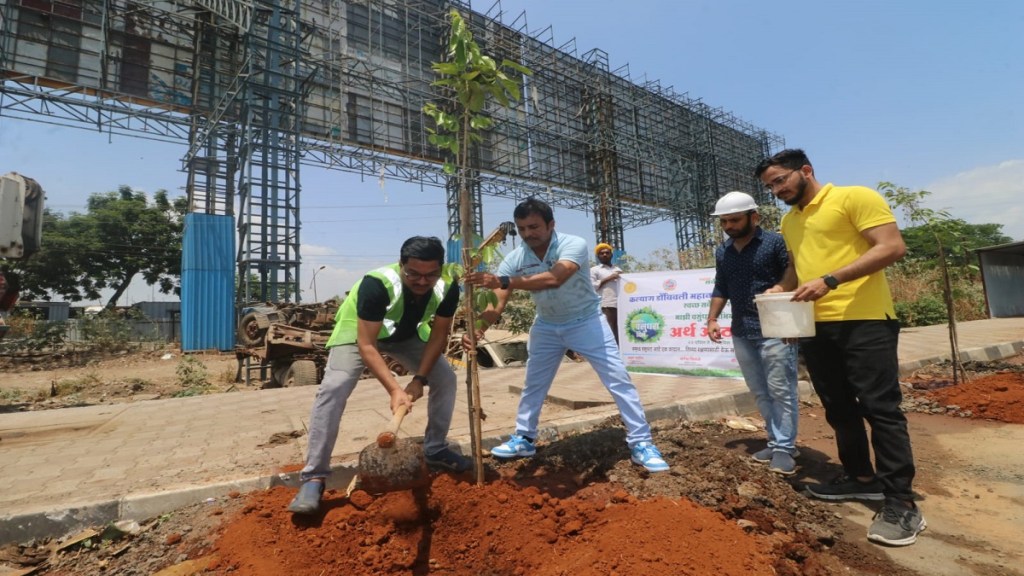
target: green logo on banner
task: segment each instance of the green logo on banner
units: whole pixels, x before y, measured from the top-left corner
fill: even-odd
[[[664,330],[665,324],[664,317],[649,307],[643,307],[635,310],[629,313],[626,320],[626,330],[629,341],[633,343],[646,343],[655,342],[659,340]]]

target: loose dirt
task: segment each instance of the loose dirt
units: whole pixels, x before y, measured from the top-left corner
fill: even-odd
[[[535,458],[508,463],[487,459],[487,481],[478,487],[469,475],[436,475],[425,489],[377,495],[327,491],[323,513],[307,520],[284,511],[295,490],[278,488],[197,505],[143,523],[136,534],[105,540],[98,534],[80,541],[33,542],[0,550],[0,563],[45,574],[178,575],[186,574],[305,575],[335,574],[582,575],[756,574],[811,575],[841,574],[1022,576],[1024,546],[1019,537],[1024,521],[1024,425],[1002,423],[1024,415],[1024,408],[1005,399],[1024,390],[1014,368],[998,373],[972,372],[970,382],[953,388],[913,389],[928,376],[921,373],[907,385],[910,426],[918,469],[916,487],[929,527],[914,546],[892,550],[867,543],[864,535],[875,507],[859,504],[825,504],[806,498],[803,485],[826,480],[839,472],[833,438],[819,405],[802,406],[798,474],[784,479],[748,457],[764,445],[761,433],[734,430],[718,422],[659,421],[654,424],[655,439],[673,468],[669,473],[649,474],[629,462],[622,427],[612,418],[601,428],[544,444]]]

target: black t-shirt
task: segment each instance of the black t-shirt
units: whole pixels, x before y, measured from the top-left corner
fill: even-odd
[[[384,319],[390,299],[390,294],[380,279],[368,275],[363,278],[358,291],[357,310],[358,318],[372,322],[379,322]],[[381,341],[396,342],[417,336],[416,327],[422,317],[430,298],[430,293],[418,299],[408,290],[403,288],[402,293],[404,300],[403,316],[399,322],[393,335],[387,338],[382,338]],[[454,316],[459,300],[459,288],[457,283],[452,283],[448,291],[439,305],[435,316],[450,318]]]

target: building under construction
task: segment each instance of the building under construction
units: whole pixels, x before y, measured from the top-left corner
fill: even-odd
[[[0,117],[52,122],[111,133],[188,142],[188,151],[182,162],[191,209],[196,215],[229,216],[236,242],[232,264],[243,289],[237,300],[299,297],[301,165],[313,165],[430,185],[446,190],[450,233],[460,231],[457,185],[442,171],[443,154],[428,142],[423,104],[442,100],[430,64],[444,60],[450,9],[462,12],[484,54],[521,63],[534,73],[522,78],[522,99],[512,108],[493,107],[494,126],[474,152],[470,186],[475,229],[481,233],[483,195],[519,198],[537,194],[553,205],[593,213],[596,238],[623,247],[623,230],[662,221],[673,221],[679,249],[711,244],[718,235],[708,216],[717,198],[726,191],[741,190],[768,201],[751,171],[759,160],[782,145],[781,138],[710,105],[652,81],[633,79],[626,68],[610,69],[607,54],[597,49],[579,55],[573,41],[557,45],[549,29],[529,31],[525,14],[510,16],[495,2],[486,13],[474,12],[470,3],[435,0],[0,0]]]

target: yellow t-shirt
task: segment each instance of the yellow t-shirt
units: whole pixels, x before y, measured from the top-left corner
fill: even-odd
[[[834,186],[830,183],[824,186],[803,210],[793,207],[782,219],[781,228],[787,247],[793,253],[796,272],[800,284],[830,273],[850,263],[866,252],[870,246],[860,233],[865,230],[895,221],[895,217],[884,199],[877,191],[861,186]],[[882,269],[872,274],[844,283],[815,302],[815,321],[866,320],[896,318],[890,291]]]

